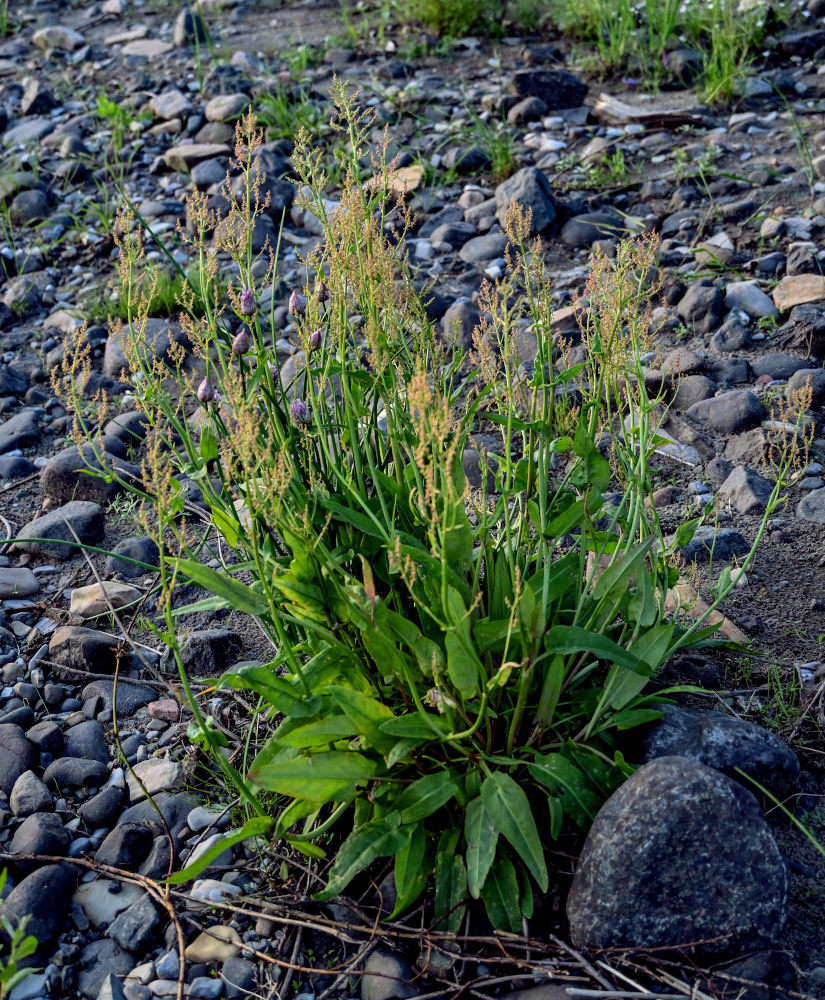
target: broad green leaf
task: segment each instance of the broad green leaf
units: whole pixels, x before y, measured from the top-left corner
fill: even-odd
[[[225,674],[220,677],[217,684],[218,689],[229,688],[236,690],[253,690],[279,713],[296,717],[307,717],[317,713],[322,702],[318,696],[305,696],[302,689],[293,681],[276,673],[274,665],[261,665],[253,664]]]
[[[499,849],[481,893],[489,919],[495,928],[517,934],[522,932],[522,916],[520,902],[520,889],[514,865],[503,851]]]
[[[205,463],[217,459],[219,453],[218,448],[217,439],[213,429],[206,420],[201,425],[201,429],[199,449],[201,457]]]
[[[549,789],[552,794],[559,797],[565,813],[582,829],[587,829],[602,803],[602,799],[593,789],[586,775],[562,754],[554,753],[545,755],[537,755],[534,762],[527,767],[530,776]]]
[[[303,749],[315,747],[341,739],[357,735],[357,729],[353,722],[345,715],[333,715],[299,727],[280,737],[278,741],[282,746]]]
[[[376,858],[395,854],[405,847],[411,835],[411,829],[400,827],[400,820],[397,813],[390,813],[385,816],[353,830],[338,850],[335,861],[330,870],[326,888],[312,897],[317,901],[326,901],[341,893],[358,873],[366,869]]]
[[[449,771],[443,770],[419,778],[403,790],[393,804],[393,808],[399,813],[403,824],[417,823],[431,815],[456,796],[457,789],[455,780]]]
[[[263,595],[236,580],[225,572],[219,572],[195,560],[180,558],[170,559],[176,570],[181,572],[196,584],[210,591],[215,595],[224,598],[233,609],[257,616],[268,614],[269,607]]]
[[[273,839],[279,839],[298,822],[319,812],[319,807],[317,803],[295,799],[279,814],[273,835]]]
[[[548,665],[543,668],[544,676],[536,716],[536,722],[542,726],[549,726],[552,722],[560,696],[565,675],[565,658],[560,654],[556,654],[551,657]]]
[[[467,875],[463,857],[456,852],[460,836],[460,830],[452,828],[443,834],[439,842],[436,858],[435,879],[435,929],[443,930],[455,934],[459,931],[466,911]]]
[[[380,753],[387,754],[393,747],[395,740],[381,731],[380,726],[394,716],[391,709],[373,697],[350,688],[338,685],[330,685],[327,690],[339,707],[354,724],[358,733],[363,736],[370,745]]]
[[[423,635],[418,627],[407,619],[395,612],[385,609],[382,613],[382,618],[395,635],[414,655],[421,671],[427,677],[432,677],[434,665],[436,670],[442,672],[445,666],[444,653],[436,643]]]
[[[616,710],[622,709],[637,697],[649,682],[649,678],[630,671],[619,665],[614,665],[609,671],[604,683],[602,695],[597,708],[593,714],[593,719],[598,719],[604,710],[608,706]]]
[[[635,622],[644,627],[654,626],[658,616],[658,608],[651,575],[645,567],[643,572],[637,573],[634,591],[627,604],[627,616],[631,622]]]
[[[380,725],[381,732],[398,738],[423,740],[428,739],[438,739],[448,734],[449,730],[441,716],[429,713],[424,716],[418,713],[412,713],[404,715],[395,716]]]
[[[249,778],[260,787],[295,798],[304,799],[318,803],[333,801],[346,801],[354,795],[359,785],[367,783],[376,773],[377,767],[375,762],[353,751],[328,751],[264,764],[249,774]]]
[[[411,835],[407,843],[395,856],[394,874],[397,897],[396,906],[389,919],[393,919],[409,907],[425,888],[432,866],[432,860],[427,858],[427,834],[423,823],[412,827]]]
[[[450,680],[465,699],[470,699],[477,693],[479,676],[483,673],[483,667],[470,643],[469,637],[465,637],[457,629],[445,633],[445,645],[447,653],[447,669]]]
[[[594,600],[615,600],[621,595],[627,592],[631,582],[638,572],[646,572],[646,567],[640,567],[655,541],[652,536],[643,542],[635,545],[600,573],[593,586],[592,592]]]
[[[647,664],[653,674],[655,674],[668,655],[670,650],[675,629],[672,623],[664,623],[658,626],[646,630],[641,633],[631,648],[632,653]]]
[[[481,797],[486,812],[499,831],[509,842],[525,863],[542,891],[546,891],[548,884],[548,875],[543,851],[538,831],[527,796],[515,780],[503,771],[495,771],[484,780],[481,787]]]
[[[350,524],[362,533],[385,542],[387,541],[387,534],[378,518],[374,519],[367,514],[357,510],[330,498],[323,498],[318,502],[322,508],[334,514],[338,520]]]
[[[601,455],[588,430],[587,423],[587,417],[583,410],[576,432],[573,444],[573,450],[580,460],[574,468],[570,476],[570,481],[573,485],[582,490],[588,487],[602,495],[608,488],[612,473],[608,462]]]
[[[564,626],[558,625],[550,628],[545,635],[545,646],[548,651],[563,654],[589,652],[598,658],[619,664],[637,673],[650,676],[651,672],[648,666],[627,650],[612,640],[596,632],[577,626]]]
[[[212,846],[192,863],[179,872],[175,873],[166,880],[167,884],[173,885],[185,883],[193,879],[205,869],[219,856],[229,848],[253,836],[264,836],[270,833],[276,825],[275,820],[270,817],[255,816],[249,819],[240,830],[229,833]]]
[[[464,835],[467,846],[466,857],[468,891],[474,899],[478,899],[495,856],[499,833],[486,810],[481,796],[477,796],[468,803],[465,814]]]

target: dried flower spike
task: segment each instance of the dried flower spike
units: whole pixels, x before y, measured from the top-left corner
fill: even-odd
[[[295,290],[293,290],[288,303],[288,312],[292,315],[303,315],[306,309],[307,301],[305,297]]]
[[[204,378],[197,390],[196,394],[197,398],[202,404],[206,405],[215,398],[215,391],[208,378]]]
[[[242,327],[233,340],[231,350],[234,355],[242,355],[249,351],[251,344],[251,339],[248,331],[246,327]]]
[[[239,306],[241,314],[245,316],[253,316],[257,310],[257,303],[252,289],[245,287],[241,290]]]
[[[295,424],[307,424],[311,422],[310,411],[305,401],[299,399],[292,402],[290,409],[290,413],[292,420]]]

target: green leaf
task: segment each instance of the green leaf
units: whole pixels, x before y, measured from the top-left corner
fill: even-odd
[[[386,755],[393,747],[395,740],[381,731],[380,726],[394,716],[391,709],[374,698],[350,688],[338,685],[330,685],[327,690],[339,707],[354,724],[358,733],[379,753]]]
[[[217,689],[228,688],[236,690],[253,690],[279,713],[292,716],[307,717],[317,713],[321,705],[321,700],[317,695],[307,697],[294,680],[281,676],[275,672],[276,664],[264,665],[252,664],[220,676],[217,685]]]
[[[554,795],[558,795],[565,813],[582,829],[587,829],[602,803],[602,797],[594,791],[586,775],[560,752],[544,755],[537,755],[534,762],[527,767],[530,776],[549,789]]]
[[[637,673],[650,677],[651,671],[647,665],[614,641],[596,632],[577,626],[559,626],[550,627],[545,636],[545,646],[548,651],[563,654],[589,652],[600,659],[617,663]]]
[[[448,734],[449,729],[442,717],[428,712],[423,716],[417,712],[399,716],[395,716],[380,725],[381,732],[398,738],[419,740],[438,739]]]
[[[219,572],[195,560],[180,558],[174,558],[169,561],[174,565],[176,570],[186,575],[191,581],[225,600],[234,609],[256,616],[265,615],[270,611],[264,596],[236,580],[225,572]]]
[[[467,883],[467,874],[463,857],[456,852],[461,831],[456,828],[452,828],[444,832],[439,842],[436,858],[435,875],[435,915],[434,928],[456,934],[460,929],[466,909]]]
[[[394,874],[397,898],[395,909],[389,918],[391,920],[407,909],[418,897],[426,886],[428,876],[432,868],[432,860],[427,858],[427,834],[424,825],[419,824],[413,827],[409,841],[395,856]]]
[[[339,849],[329,874],[326,888],[312,897],[317,901],[326,901],[340,894],[357,874],[367,868],[376,858],[395,854],[406,846],[412,832],[409,828],[401,828],[399,814],[392,812],[352,831]]]
[[[614,601],[621,595],[627,592],[640,564],[645,558],[655,540],[652,535],[643,542],[635,545],[607,567],[598,577],[593,587],[593,598],[597,601],[605,600]]]
[[[456,796],[457,790],[455,779],[449,771],[443,770],[419,778],[403,790],[393,804],[395,810],[400,814],[402,823],[407,824],[417,823],[431,815]]]
[[[571,484],[582,490],[590,487],[601,495],[608,489],[612,473],[608,462],[601,455],[588,430],[586,415],[583,410],[576,432],[573,444],[573,451],[580,459],[574,468],[570,476]]]
[[[445,662],[443,652],[435,642],[424,636],[416,625],[395,612],[385,609],[381,616],[400,642],[404,643],[412,652],[422,673],[428,677],[433,676],[433,667],[440,672],[444,670]]]
[[[270,833],[276,825],[275,820],[270,817],[255,816],[249,819],[240,830],[229,833],[212,846],[191,864],[169,877],[165,882],[169,885],[183,884],[193,879],[205,869],[211,865],[214,860],[229,848],[253,836],[264,836]]]
[[[464,699],[471,699],[477,693],[479,676],[483,673],[483,667],[474,650],[464,635],[454,630],[446,633],[445,638],[445,645],[447,653],[447,669],[450,680],[460,693]]]
[[[675,629],[673,624],[664,623],[653,628],[643,631],[631,647],[631,652],[648,665],[652,674],[655,674],[668,655],[670,650]]]
[[[260,787],[295,798],[308,800],[318,803],[333,801],[346,801],[354,795],[359,785],[367,783],[376,773],[377,767],[375,762],[353,751],[327,751],[308,756],[303,756],[264,764],[249,774],[249,778]]]
[[[526,794],[513,778],[502,771],[495,771],[484,780],[481,787],[481,798],[487,813],[498,830],[509,842],[525,863],[542,891],[546,891],[548,884],[548,875],[543,851],[537,827]]]
[[[467,879],[469,893],[474,899],[478,899],[495,856],[499,833],[486,810],[481,796],[477,796],[468,803],[465,814],[464,835],[467,846],[466,853]]]
[[[520,902],[520,889],[514,865],[503,851],[499,850],[481,893],[489,919],[495,928],[517,934],[522,933],[522,916]]]
[[[357,735],[357,729],[351,720],[345,715],[333,715],[299,727],[278,739],[281,746],[303,749],[320,746],[344,738],[348,738]]]
[[[378,518],[374,519],[368,515],[330,498],[320,498],[319,506],[335,515],[338,520],[354,527],[361,533],[379,540],[383,542],[387,542],[387,530],[382,530],[383,526]]]

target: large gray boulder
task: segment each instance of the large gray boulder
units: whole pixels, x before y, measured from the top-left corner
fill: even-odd
[[[660,757],[642,766],[600,809],[587,838],[566,904],[572,940],[579,947],[676,947],[698,942],[703,952],[746,951],[777,940],[785,922],[788,887],[787,868],[754,796],[725,775],[683,756]]]

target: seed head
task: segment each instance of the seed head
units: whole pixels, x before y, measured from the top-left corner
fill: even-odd
[[[197,390],[196,394],[197,398],[202,404],[206,405],[215,398],[215,391],[208,378],[204,378]]]
[[[290,413],[293,423],[298,424],[309,424],[311,421],[310,411],[305,401],[299,399],[292,402],[290,406]]]
[[[293,290],[288,303],[288,311],[290,315],[303,315],[306,309],[307,299],[296,290]]]
[[[254,293],[251,288],[245,287],[241,290],[240,298],[240,311],[243,316],[253,316],[257,309],[257,304]]]
[[[250,349],[251,341],[247,327],[242,327],[233,340],[231,350],[234,355],[243,355]]]

